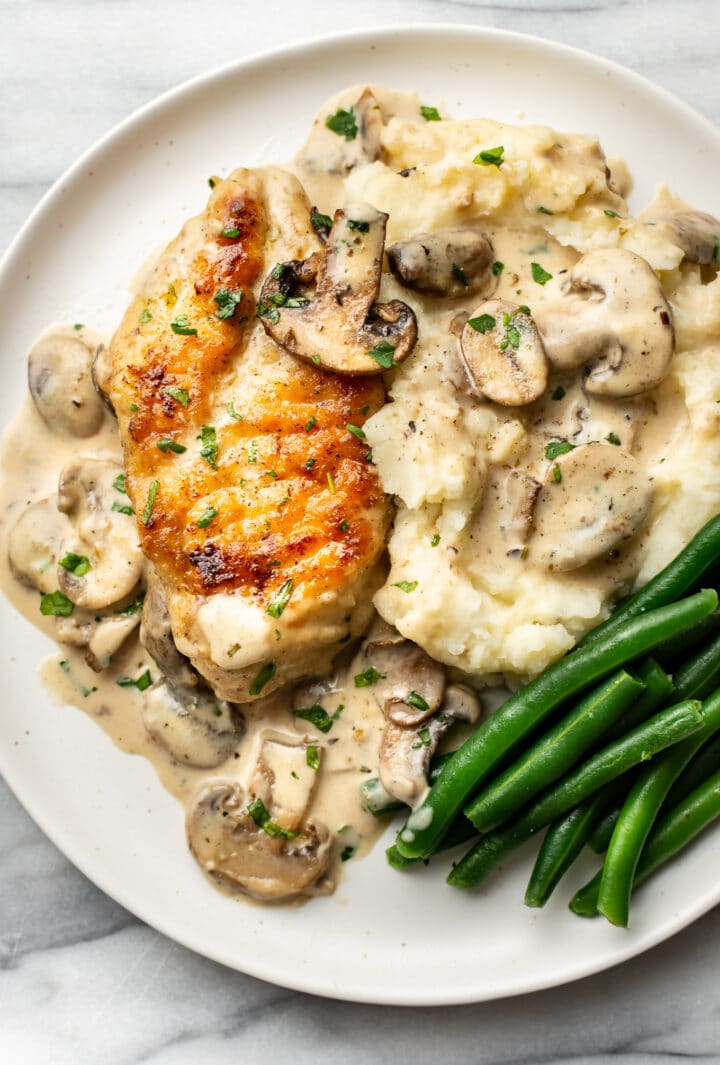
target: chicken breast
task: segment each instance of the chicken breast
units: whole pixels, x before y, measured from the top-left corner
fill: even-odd
[[[299,182],[284,170],[239,170],[216,183],[204,213],[190,220],[146,275],[103,359],[98,381],[117,413],[127,469],[126,491],[135,510],[142,546],[162,586],[175,642],[221,699],[247,703],[298,677],[327,670],[340,647],[365,629],[371,614],[371,598],[385,577],[382,556],[391,513],[360,428],[385,400],[382,378],[345,377],[296,360],[267,336],[257,316],[257,293],[276,262],[305,258],[323,247],[310,224],[310,205]]]

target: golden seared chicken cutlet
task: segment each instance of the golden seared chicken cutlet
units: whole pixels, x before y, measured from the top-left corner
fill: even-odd
[[[342,376],[288,353],[268,335],[258,315],[259,289],[278,263],[316,258],[324,246],[310,223],[310,204],[296,178],[282,170],[236,170],[229,178],[217,181],[204,212],[187,223],[149,272],[115,335],[98,371],[100,383],[117,413],[125,456],[126,490],[136,514],[142,545],[163,590],[175,643],[221,699],[246,703],[297,677],[329,669],[333,656],[368,624],[371,599],[384,577],[382,557],[391,512],[362,433],[363,422],[383,405],[385,393],[382,376]],[[276,318],[265,304],[259,310]]]

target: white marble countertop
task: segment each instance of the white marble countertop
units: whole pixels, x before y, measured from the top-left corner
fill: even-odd
[[[5,1065],[115,1065],[291,1061],[300,1065],[320,1058],[358,1062],[475,1063],[559,1061],[572,1062],[664,1063],[690,1057],[705,1062],[720,1061],[720,967],[715,936],[720,937],[720,911],[715,911],[659,948],[614,970],[564,988],[488,1005],[415,1011],[331,1002],[267,985],[200,958],[150,930],[95,888],[50,844],[0,782],[0,1061]],[[112,125],[157,94],[199,72],[274,46],[343,28],[437,21],[489,25],[552,38],[611,58],[645,74],[720,123],[720,80],[717,75],[720,16],[717,0],[502,0],[458,3],[423,0],[365,0],[361,8],[344,0],[272,0],[208,4],[193,0],[0,0],[0,251],[6,245],[43,192],[77,156]]]

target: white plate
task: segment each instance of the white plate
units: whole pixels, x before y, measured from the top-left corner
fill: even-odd
[[[564,908],[569,888],[582,881],[585,869],[568,878],[545,911],[530,911],[521,903],[531,858],[522,852],[475,897],[445,887],[442,866],[401,876],[386,869],[382,844],[364,861],[351,863],[335,896],[298,908],[265,909],[230,900],[209,887],[185,849],[181,809],[159,784],[149,764],[121,753],[82,712],[52,705],[37,677],[37,664],[49,649],[48,642],[4,603],[0,606],[3,707],[0,717],[0,767],[19,799],[56,845],[96,884],[149,924],[210,958],[276,983],[333,997],[383,1003],[418,1004],[459,1003],[509,995],[562,983],[612,965],[657,943],[701,915],[720,899],[716,838],[707,837],[653,881],[636,901],[630,932],[575,918]],[[24,395],[25,355],[35,335],[51,320],[78,320],[111,329],[124,309],[129,278],[151,249],[173,236],[185,218],[201,208],[207,195],[206,177],[242,165],[282,161],[297,149],[322,99],[346,85],[373,81],[419,93],[423,101],[459,115],[539,122],[599,135],[609,155],[624,155],[636,177],[636,205],[647,199],[661,178],[698,207],[719,211],[720,135],[709,123],[663,91],[609,62],[544,41],[478,28],[436,26],[357,33],[285,49],[200,78],[166,95],[122,124],[75,165],[47,195],[12,246],[0,274],[1,422],[9,420]]]

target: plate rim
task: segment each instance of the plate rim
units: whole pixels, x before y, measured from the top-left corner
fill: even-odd
[[[569,59],[600,71],[610,72],[631,83],[695,125],[700,133],[720,142],[720,129],[713,121],[668,90],[623,64],[577,47],[530,34],[461,22],[429,21],[408,27],[398,24],[351,28],[337,32],[317,35],[260,51],[202,72],[160,93],[113,125],[66,168],[41,197],[10,242],[0,260],[0,289],[4,285],[34,228],[36,219],[63,195],[65,184],[73,181],[91,161],[136,124],[164,107],[239,72],[248,72],[267,63],[301,56],[305,53],[332,51],[352,41],[368,44],[379,39],[468,35],[478,39],[527,45],[547,55]],[[548,977],[521,980],[510,990],[442,994],[442,988],[430,994],[399,990],[384,994],[334,987],[308,973],[288,977],[278,974],[271,961],[266,967],[259,956],[240,968],[236,959],[195,940],[191,929],[175,928],[172,919],[165,922],[161,913],[147,916],[142,902],[127,898],[128,890],[106,883],[102,870],[93,870],[91,857],[76,853],[72,835],[56,825],[48,828],[44,814],[34,806],[31,790],[15,779],[8,750],[0,743],[0,772],[20,805],[63,856],[104,893],[145,924],[203,957],[271,984],[340,1001],[417,1007],[474,1003],[509,998],[564,985],[610,970],[666,941],[704,915],[720,901],[720,886],[695,900],[694,904],[667,920],[659,929],[631,942],[610,960],[602,957],[584,964],[571,963],[566,970]]]

